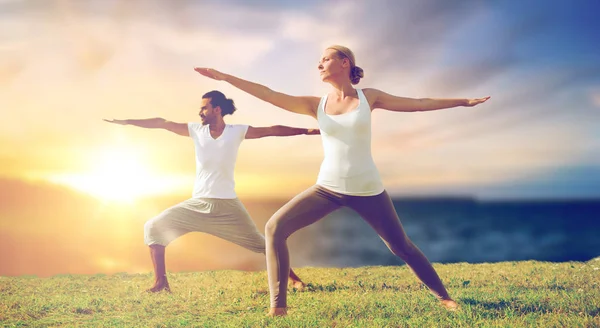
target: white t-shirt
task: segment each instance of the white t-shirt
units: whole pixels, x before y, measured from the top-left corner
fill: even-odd
[[[234,172],[239,146],[244,139],[249,125],[232,125],[226,124],[225,128],[220,136],[215,139],[210,135],[209,125],[203,125],[199,123],[188,123],[188,128],[190,136],[194,140],[196,163],[196,175],[192,197],[195,198],[208,198],[231,199],[237,198],[235,191]]]
[[[360,104],[352,111],[337,115],[329,115],[325,113],[325,105],[327,101],[327,94],[322,98],[319,105],[317,115],[318,124],[321,131],[321,135],[324,151],[324,157],[317,180],[317,184],[333,191],[348,195],[361,196],[368,196],[377,195],[385,190],[371,153],[371,109],[361,89],[356,89]]]

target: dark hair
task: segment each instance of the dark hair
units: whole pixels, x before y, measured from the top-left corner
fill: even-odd
[[[350,71],[350,79],[352,84],[355,85],[359,83],[360,79],[364,77],[364,73],[363,69],[357,66],[353,66]]]
[[[202,97],[204,99],[210,99],[210,103],[213,108],[217,106],[221,108],[221,115],[224,116],[229,114],[233,114],[236,110],[233,100],[225,97],[223,93],[219,91],[214,90],[204,94]]]

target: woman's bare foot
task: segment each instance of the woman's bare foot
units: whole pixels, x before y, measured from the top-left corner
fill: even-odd
[[[451,311],[455,311],[459,309],[459,307],[458,303],[451,299],[444,299],[446,300],[441,300],[442,306],[448,310]]]
[[[294,271],[290,267],[289,274],[289,281],[292,287],[295,288],[300,291],[304,290],[304,289],[306,286],[306,284],[302,282],[302,281]]]
[[[300,280],[292,280],[290,279],[291,286],[299,291],[303,291],[305,289],[306,285],[305,283]]]
[[[284,307],[280,307],[282,308],[271,308],[268,314],[268,316],[272,317],[281,316],[286,316],[287,314],[287,309]]]
[[[165,278],[164,280],[160,279],[162,280],[157,280],[152,288],[146,290],[146,292],[153,293],[161,292],[162,291],[171,292],[170,289],[168,282]]]

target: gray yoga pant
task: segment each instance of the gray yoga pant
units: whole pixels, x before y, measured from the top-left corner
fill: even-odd
[[[358,213],[378,234],[391,251],[405,262],[423,283],[428,286],[432,293],[440,299],[448,299],[449,297],[439,277],[430,263],[424,255],[407,237],[389,196],[386,191],[374,196],[351,196],[335,192],[318,185],[314,185],[295,197],[275,213],[267,223],[265,230],[266,245],[267,267],[272,308],[286,307],[287,285],[290,267],[289,254],[286,241],[291,234],[300,229],[316,222],[335,210],[345,206]]]

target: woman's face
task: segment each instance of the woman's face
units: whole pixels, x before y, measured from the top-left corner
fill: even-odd
[[[347,70],[350,67],[348,58],[341,59],[337,54],[337,51],[333,49],[326,49],[323,54],[321,60],[319,61],[318,68],[322,81],[326,82],[334,78],[344,74],[348,75]]]

